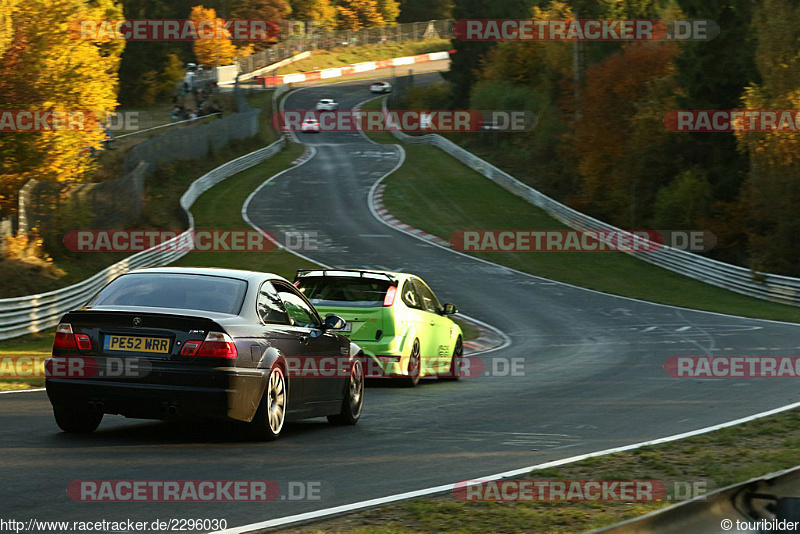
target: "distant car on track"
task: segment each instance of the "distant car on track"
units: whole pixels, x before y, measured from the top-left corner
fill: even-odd
[[[338,110],[339,104],[332,99],[322,99],[317,102],[316,107],[316,111],[333,111]]]
[[[419,277],[406,273],[364,270],[299,270],[295,279],[295,286],[323,313],[334,313],[347,320],[346,334],[363,349],[365,356],[366,376],[394,377],[410,386],[415,386],[422,376],[435,376],[444,379],[458,379],[463,355],[463,337],[461,329],[449,316],[457,312],[454,304],[441,304],[432,291]]]
[[[370,85],[370,91],[373,93],[388,93],[392,91],[392,85],[387,82],[379,81],[381,82],[376,82]]]
[[[52,355],[46,366],[67,368],[69,359],[91,360],[101,370],[110,360],[140,363],[148,372],[109,376],[86,373],[78,375],[49,374],[45,382],[58,427],[67,432],[94,432],[105,414],[118,414],[133,418],[162,419],[181,417],[243,422],[256,439],[271,440],[278,437],[286,421],[325,416],[334,424],[356,424],[363,406],[363,353],[348,338],[335,332],[347,323],[332,314],[323,319],[297,288],[277,275],[246,271],[200,268],[159,268],[134,271],[109,282],[87,305],[67,313],[58,324]],[[337,367],[343,371],[332,375],[292,373],[292,369],[304,369],[311,359],[338,356]]]
[[[305,132],[318,133],[320,132],[320,125],[318,120],[313,118],[306,118],[301,125],[301,132]]]

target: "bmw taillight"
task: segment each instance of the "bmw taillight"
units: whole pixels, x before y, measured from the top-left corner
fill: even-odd
[[[89,336],[85,334],[75,334],[75,340],[77,344],[79,350],[86,351],[91,350],[92,346],[91,341]]]
[[[184,343],[184,344],[180,352],[181,356],[186,356],[191,357],[195,356],[195,355],[202,344],[202,341],[188,341]]]
[[[57,327],[53,345],[53,349],[62,349],[88,351],[92,349],[91,338],[86,334],[74,334],[70,323],[60,323]]]
[[[386,307],[390,307],[394,304],[395,297],[397,290],[397,286],[390,286],[387,291],[384,299],[383,306]]]
[[[219,332],[209,332],[204,341],[186,341],[181,351],[181,356],[196,357],[208,357],[217,358],[234,359],[238,356],[238,352],[232,339],[228,334]]]

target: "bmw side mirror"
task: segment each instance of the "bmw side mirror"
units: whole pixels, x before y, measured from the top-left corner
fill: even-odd
[[[340,330],[344,329],[347,324],[345,320],[338,316],[333,314],[328,314],[325,318],[323,324],[323,328],[326,330]]]
[[[444,303],[443,315],[452,315],[457,313],[458,311],[455,304],[451,303],[446,303],[445,305]]]

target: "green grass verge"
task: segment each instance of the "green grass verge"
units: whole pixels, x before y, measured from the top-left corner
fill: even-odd
[[[15,376],[17,368],[24,373],[29,372],[33,366],[42,366],[45,358],[49,357],[53,342],[53,332],[33,334],[12,340],[0,342],[0,391],[36,388],[44,386],[44,379],[38,371],[39,377],[32,376],[28,377]],[[33,359],[31,365],[26,364],[19,368],[20,359]]]
[[[670,496],[677,484],[696,484],[707,492],[773,472],[794,467],[797,462],[797,449],[800,445],[800,412],[794,410],[729,428],[667,444],[645,447],[637,450],[588,459],[556,468],[534,471],[520,479],[537,480],[655,480],[663,482]],[[320,523],[308,525],[287,532],[349,532],[368,533],[423,532],[529,532],[568,533],[581,532],[617,523],[674,504],[666,501],[639,503],[611,502],[575,502],[567,503],[545,502],[462,502],[449,494],[435,497],[416,499],[375,508]]]
[[[411,41],[399,43],[389,43],[348,47],[342,47],[326,50],[312,51],[311,56],[278,69],[277,74],[285,74],[318,70],[343,66],[354,63],[429,53],[450,50],[451,46],[449,39],[431,39],[420,41]]]
[[[433,146],[402,144],[407,156],[404,165],[385,181],[384,204],[391,213],[404,222],[446,239],[458,230],[562,230],[568,228],[524,200],[512,194]],[[483,252],[475,256],[531,274],[613,294],[695,309],[759,318],[800,322],[800,308],[770,302],[745,296],[698,281],[639,260],[627,254],[616,252],[595,253],[575,252]],[[392,134],[383,132],[371,135],[378,143],[397,143]],[[380,109],[380,100],[373,100],[363,107],[367,109]]]

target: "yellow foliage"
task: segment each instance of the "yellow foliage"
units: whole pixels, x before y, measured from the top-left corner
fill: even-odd
[[[0,109],[46,111],[85,112],[84,130],[60,130],[12,133],[0,136],[0,160],[10,163],[3,169],[10,174],[43,180],[68,182],[84,180],[95,164],[87,148],[92,146],[100,148],[105,133],[99,125],[116,108],[117,72],[124,41],[96,42],[78,39],[67,29],[72,22],[88,19],[122,19],[121,8],[110,0],[100,0],[90,3],[80,0],[25,0],[18,3],[10,15],[13,39],[0,58]]]
[[[42,264],[53,264],[53,259],[44,251],[43,240],[40,236],[38,231],[34,227],[28,236],[23,234],[16,236],[10,235],[5,238],[4,256],[9,259],[21,260],[29,263]]]
[[[5,51],[9,46],[13,37],[13,28],[11,14],[19,0],[0,0],[0,56],[2,56]]]
[[[189,18],[195,22],[213,20],[214,38],[195,39],[193,48],[195,56],[198,62],[207,66],[217,66],[230,65],[238,54],[235,46],[231,41],[231,34],[224,28],[225,20],[217,18],[216,11],[212,8],[205,8],[201,5],[193,7]]]
[[[255,52],[255,46],[252,44],[247,44],[236,48],[235,57],[236,59],[243,58],[247,57],[251,55]]]
[[[337,12],[338,26],[340,30],[360,30],[361,28],[379,26],[386,24],[378,8],[376,0],[341,0],[334,6]]]

